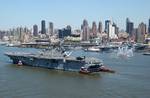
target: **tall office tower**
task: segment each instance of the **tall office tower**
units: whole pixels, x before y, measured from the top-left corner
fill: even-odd
[[[126,21],[126,32],[129,34],[130,38],[133,34],[132,33],[134,29],[134,23],[129,20],[129,18],[127,18]]]
[[[102,22],[100,20],[98,27],[98,32],[101,33],[102,33]]]
[[[143,43],[145,40],[146,28],[146,24],[144,24],[143,22],[139,24],[137,34],[137,42],[139,43]]]
[[[116,31],[116,25],[111,21],[110,20],[106,20],[105,23],[105,32],[107,33],[108,37],[108,39],[116,39],[117,38]]]
[[[126,18],[126,32],[129,33],[129,26],[128,25],[130,22],[129,18]]]
[[[150,35],[150,18],[149,21],[148,28],[148,32]]]
[[[35,23],[35,25],[33,25],[33,36],[38,36],[38,27]]]
[[[22,42],[23,42],[23,37],[24,39],[23,35],[24,37],[24,32],[23,27],[18,27],[18,30],[17,30],[19,34],[19,41]]]
[[[46,34],[46,27],[45,20],[42,20],[41,23],[41,34]]]
[[[118,26],[114,23],[113,22],[112,26],[115,27],[115,34],[118,34],[119,32],[119,27],[116,27]]]
[[[88,41],[89,39],[89,29],[87,20],[83,20],[83,24],[81,28],[82,28],[82,34],[81,35],[82,41]]]
[[[97,37],[97,27],[96,22],[93,22],[92,25],[92,29],[91,36],[89,36],[93,38]]]
[[[48,32],[49,30],[49,35],[53,36],[54,34],[54,26],[52,22],[51,23],[50,21],[49,26]]]
[[[105,23],[105,31],[108,35],[109,29],[110,20],[106,20]]]
[[[137,41],[137,36],[138,28],[134,28],[133,32],[133,36],[132,38],[136,43]]]

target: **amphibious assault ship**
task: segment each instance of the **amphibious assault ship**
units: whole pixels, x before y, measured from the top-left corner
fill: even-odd
[[[101,70],[102,70],[101,67],[103,65],[102,61],[96,58],[82,57],[78,57],[70,56],[71,52],[66,52],[64,51],[60,48],[50,48],[52,49],[45,50],[41,52],[37,53],[30,53],[14,52],[8,52],[4,54],[9,57],[13,62],[15,64],[22,65],[26,65],[36,67],[41,67],[53,69],[58,69],[68,71],[77,71],[85,73],[98,72]]]

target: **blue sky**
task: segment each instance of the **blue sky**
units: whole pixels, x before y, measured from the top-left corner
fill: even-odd
[[[32,25],[37,24],[40,26],[40,22],[43,18],[47,23],[51,21],[53,22],[55,27],[58,28],[62,28],[69,24],[74,28],[79,28],[82,23],[83,19],[87,19],[90,26],[91,25],[93,20],[97,22],[102,21],[104,26],[104,21],[107,19],[111,19],[122,29],[126,28],[125,27],[125,21],[126,17],[127,17],[131,18],[129,19],[134,22],[136,27],[142,21],[148,24],[148,20],[150,16],[150,0],[0,0],[0,29],[6,29],[15,27],[19,26],[23,26],[32,27]]]

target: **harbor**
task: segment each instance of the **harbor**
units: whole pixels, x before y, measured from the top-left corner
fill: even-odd
[[[149,89],[148,85],[150,85],[149,80],[150,82],[149,71],[150,67],[149,66],[150,62],[149,60],[149,56],[146,56],[141,53],[137,52],[134,52],[134,56],[126,58],[121,58],[116,56],[116,53],[102,52],[86,52],[83,50],[77,50],[72,53],[73,56],[79,56],[84,55],[88,57],[93,57],[93,56],[100,59],[104,61],[105,65],[112,69],[115,69],[116,73],[106,73],[102,72],[94,74],[89,74],[87,75],[76,72],[65,71],[49,69],[41,68],[37,67],[23,66],[14,65],[10,59],[3,54],[7,51],[17,52],[16,51],[20,52],[24,51],[25,52],[30,52],[34,53],[38,51],[39,51],[39,49],[29,48],[22,48],[12,47],[0,46],[0,54],[2,58],[0,58],[0,79],[1,77],[0,84],[0,95],[2,98],[6,98],[10,96],[13,97],[23,97],[28,98],[26,97],[39,98],[43,97],[45,98],[49,98],[49,96],[52,96],[56,98],[60,97],[63,98],[73,98],[77,97],[90,98],[94,96],[96,98],[102,97],[109,98],[124,97],[129,98],[133,98],[132,96],[136,97],[137,98],[148,98],[149,96]],[[91,93],[86,93],[88,92],[93,92]],[[70,89],[69,91],[67,90]]]
[[[85,0],[19,0],[0,0],[0,13],[1,11],[0,20],[0,98],[150,98],[150,21],[150,17],[149,13],[150,5],[150,0]]]

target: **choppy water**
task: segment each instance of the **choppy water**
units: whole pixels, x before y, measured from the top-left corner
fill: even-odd
[[[73,55],[87,55],[92,57],[97,57],[103,60],[106,65],[115,70],[117,70],[115,74],[106,73],[102,73],[89,75],[84,75],[74,72],[67,72],[47,69],[30,67],[26,66],[18,66],[11,64],[11,61],[7,57],[3,55],[4,52],[9,51],[36,51],[36,49],[13,48],[8,47],[0,46],[0,98],[150,98],[150,56],[145,56],[139,53],[134,53],[134,57],[126,59],[118,58],[114,57],[111,53],[92,53],[94,52],[84,53],[83,51],[79,51],[73,52]]]

